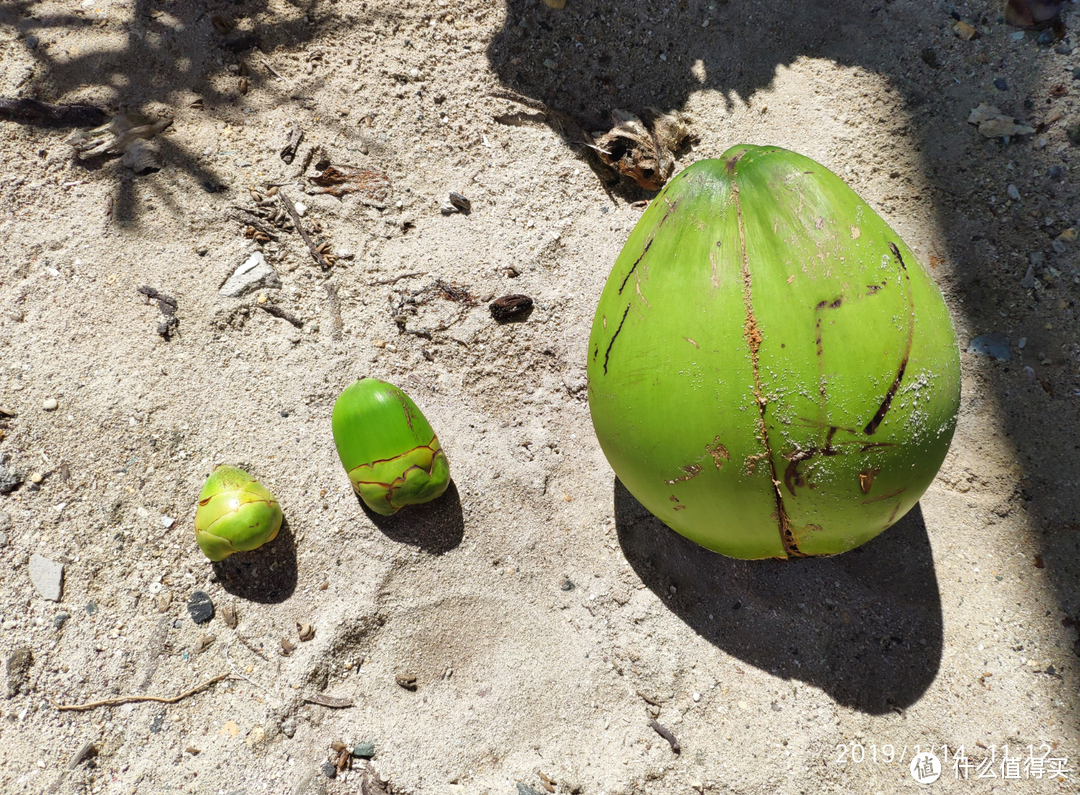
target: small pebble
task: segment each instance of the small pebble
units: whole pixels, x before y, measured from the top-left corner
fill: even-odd
[[[70,617],[68,613],[64,611],[60,611],[55,615],[53,623],[55,628],[59,629],[63,627],[66,622]]]
[[[440,206],[440,210],[441,214],[446,216],[458,213],[458,208],[453,205],[449,200],[443,202]]]
[[[367,759],[371,759],[375,754],[375,745],[370,742],[360,742],[354,746],[351,752],[353,757]]]
[[[31,483],[35,484],[39,484],[43,481],[44,477],[41,472],[34,472],[28,478]]]
[[[337,774],[337,770],[334,764],[330,762],[324,762],[321,766],[321,770],[324,775],[325,776],[330,779],[334,779]]]
[[[1076,79],[1080,79],[1080,66],[1073,68],[1072,72],[1072,76],[1074,80]]]
[[[1056,180],[1060,180],[1064,177],[1065,173],[1064,167],[1057,165],[1051,167],[1048,171],[1048,176],[1052,179]]]
[[[157,595],[156,602],[158,611],[162,613],[166,612],[171,604],[172,598],[171,592],[167,591],[163,591]]]
[[[166,516],[161,516],[162,523],[164,528],[167,529],[171,528],[174,524],[176,520],[170,517]]]
[[[11,529],[12,523],[10,515],[6,512],[0,510],[0,533]]]
[[[30,559],[29,568],[29,574],[31,582],[40,595],[46,600],[60,602],[62,593],[64,565],[38,554],[33,554]]]
[[[561,590],[567,592],[572,591],[575,587],[574,583],[567,578],[561,585]]]
[[[197,255],[201,257],[206,256],[208,252],[208,248],[205,246],[197,246],[196,251]]]
[[[993,81],[995,87],[1000,91],[1005,91],[1009,88],[1006,80],[1002,78],[997,78]]]
[[[48,398],[43,401],[42,406],[43,410],[48,411],[55,411],[58,407],[58,401],[54,398]]]
[[[1055,49],[1055,53],[1062,55],[1070,55],[1073,49],[1072,46],[1068,44],[1063,43],[1058,45]]]
[[[1016,31],[1010,34],[1010,38],[1014,41],[1021,41],[1024,37],[1024,31]]]
[[[85,608],[85,612],[89,615],[95,615],[98,611],[98,607],[95,601],[91,601],[86,604]]]
[[[153,718],[149,728],[151,733],[158,733],[161,731],[165,717],[165,713],[161,712]]]
[[[1027,340],[1026,337],[1021,337],[1018,342],[1018,349],[1022,350],[1025,348]]]
[[[1021,197],[1018,188],[1014,184],[1010,184],[1007,188],[1007,194],[1010,199],[1014,201],[1019,201]]]
[[[27,45],[30,49],[34,49],[38,46],[39,42],[39,38],[32,34],[27,36],[25,40]]]
[[[1011,358],[1008,336],[1002,333],[992,333],[978,336],[971,340],[967,349],[968,353],[983,355],[1005,362]]]
[[[290,718],[281,723],[281,731],[289,738],[294,737],[297,729],[297,724],[295,720]]]
[[[209,595],[202,591],[194,591],[191,596],[188,605],[188,611],[194,623],[201,624],[208,622],[214,617],[214,605]]]
[[[1055,40],[1054,33],[1050,30],[1046,30],[1039,34],[1039,35],[1036,39],[1037,44],[1044,46],[1049,46],[1053,44]]]
[[[294,206],[299,217],[303,217],[306,213],[307,209],[307,205],[302,202],[296,202]]]

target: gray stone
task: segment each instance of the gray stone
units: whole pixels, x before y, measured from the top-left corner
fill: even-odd
[[[61,629],[69,618],[70,618],[70,614],[65,611],[59,611],[54,617],[54,625],[56,629]]]
[[[229,297],[240,297],[261,288],[281,288],[281,283],[277,273],[267,261],[261,252],[255,252],[242,264],[232,274],[219,289],[220,294]]]
[[[998,360],[1006,361],[1011,359],[1010,342],[1008,336],[1002,333],[991,333],[976,337],[970,341],[967,351],[974,354],[985,355]]]
[[[15,490],[22,484],[24,478],[22,474],[6,466],[6,457],[0,456],[0,494],[6,494]]]
[[[33,554],[30,559],[29,566],[29,573],[30,579],[35,588],[44,599],[57,602],[61,601],[63,581],[63,565],[38,554]]]
[[[375,754],[375,745],[371,742],[360,742],[355,745],[351,752],[352,756],[365,759],[371,759]]]
[[[5,532],[11,529],[12,525],[12,521],[10,515],[6,512],[0,510],[0,532]]]
[[[294,737],[297,729],[297,723],[294,719],[290,718],[282,722],[280,727],[283,734],[290,739]]]
[[[203,591],[194,591],[191,596],[188,605],[188,611],[195,624],[202,624],[211,620],[214,615],[214,605],[209,595]]]
[[[32,651],[27,647],[16,647],[7,657],[5,661],[6,696],[11,698],[26,690],[29,672],[33,661]]]
[[[327,791],[326,778],[322,776],[318,769],[313,769],[303,776],[294,787],[292,791],[292,795],[324,795]]]

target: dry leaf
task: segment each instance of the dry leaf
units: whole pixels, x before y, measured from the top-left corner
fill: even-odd
[[[315,635],[315,631],[311,624],[297,622],[297,628],[299,639],[303,642],[310,641]]]
[[[977,125],[980,134],[989,138],[1032,134],[1036,131],[1030,126],[1019,124],[1011,117],[1006,115],[997,108],[982,102],[978,107],[973,109],[967,118],[968,123]]]
[[[297,646],[287,639],[281,639],[281,652],[283,656],[287,656],[293,652]]]
[[[195,650],[196,653],[200,653],[206,650],[216,639],[215,635],[209,634],[211,635],[201,635],[196,645]]]
[[[328,193],[338,197],[350,193],[357,193],[375,202],[386,202],[390,199],[392,186],[387,176],[379,171],[353,169],[344,167],[329,166],[320,173],[309,177],[309,181],[320,189],[311,191],[311,193]]]

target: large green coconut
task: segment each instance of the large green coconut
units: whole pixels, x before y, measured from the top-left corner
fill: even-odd
[[[936,285],[896,233],[836,175],[809,158],[775,147],[737,146],[718,159],[698,162],[670,181],[641,218],[615,264],[597,308],[588,350],[589,403],[596,433],[608,461],[630,492],[667,526],[709,549],[740,559],[838,554],[868,541],[896,522],[917,503],[944,459],[954,431],[960,396],[959,352],[951,320]]]

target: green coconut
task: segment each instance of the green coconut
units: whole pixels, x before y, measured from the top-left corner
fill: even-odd
[[[221,561],[236,552],[253,550],[274,539],[277,535],[283,520],[281,508],[271,493],[244,470],[220,464],[213,471],[206,481],[199,495],[195,518],[196,540],[205,555],[212,561]]]
[[[898,234],[837,176],[811,159],[777,147],[734,146],[719,159],[697,162],[670,181],[642,216],[616,262],[599,301],[588,348],[589,405],[597,438],[616,475],[642,504],[669,527],[709,549],[740,559],[841,554],[869,540],[896,522],[916,504],[943,462],[955,428],[960,396],[959,352],[951,320],[939,290]]]
[[[373,378],[365,378],[355,382],[345,389],[335,403],[332,415],[333,434],[338,453],[354,490],[371,510],[381,515],[392,515],[406,505],[425,503],[445,493],[450,481],[448,463],[437,437],[427,420],[411,399],[396,386]]]

